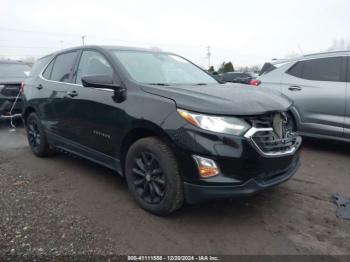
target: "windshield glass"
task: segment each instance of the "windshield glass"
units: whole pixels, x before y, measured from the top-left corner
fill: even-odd
[[[0,78],[24,78],[28,76],[29,74],[30,68],[26,65],[22,64],[8,63],[0,63]]]
[[[142,83],[158,85],[179,85],[183,84],[190,85],[201,85],[218,83],[215,79],[210,76],[197,67],[186,60],[178,56],[169,54],[135,51],[120,51],[112,50],[113,53],[122,64],[126,70],[134,80]]]

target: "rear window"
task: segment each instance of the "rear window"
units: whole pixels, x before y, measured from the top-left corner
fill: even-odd
[[[234,74],[229,74],[227,73],[222,75],[222,80],[227,82],[228,81],[232,81],[238,76]]]
[[[41,58],[36,61],[33,66],[31,70],[29,75],[30,77],[37,76],[47,64],[49,61],[51,57],[52,56],[48,56]]]
[[[287,74],[297,77],[301,78],[302,76],[302,68],[303,64],[302,62],[298,62],[292,66],[287,72]]]
[[[55,60],[52,60],[48,66],[46,68],[43,74],[42,74],[45,79],[49,79],[51,78],[51,74],[53,66]]]
[[[251,77],[249,73],[227,73],[223,74],[222,80],[227,82],[228,81],[233,81],[237,79],[246,78]]]

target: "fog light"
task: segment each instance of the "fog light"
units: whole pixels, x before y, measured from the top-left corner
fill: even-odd
[[[195,155],[193,155],[193,157],[196,162],[200,176],[204,178],[212,177],[218,175],[220,171],[215,162],[211,159],[206,158]]]

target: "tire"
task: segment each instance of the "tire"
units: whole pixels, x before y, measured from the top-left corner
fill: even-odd
[[[182,181],[179,173],[179,169],[177,161],[171,149],[162,141],[155,137],[150,137],[137,140],[128,151],[125,166],[125,173],[128,187],[134,198],[142,208],[154,214],[163,216],[172,213],[183,205],[184,199]]]
[[[32,152],[37,156],[40,157],[45,157],[50,155],[51,154],[51,150],[49,145],[47,141],[46,135],[40,120],[36,113],[32,112],[33,113],[30,113],[26,120],[26,130],[28,142]]]

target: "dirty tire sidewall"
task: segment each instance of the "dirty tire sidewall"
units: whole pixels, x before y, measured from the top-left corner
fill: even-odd
[[[47,141],[46,135],[43,127],[39,118],[36,113],[33,112],[27,117],[26,122],[26,130],[28,142],[32,152],[37,156],[41,157],[45,157],[50,155],[51,153],[50,147]],[[37,147],[33,147],[29,140],[29,135],[28,130],[29,126],[32,121],[35,121],[36,124],[40,133],[40,145]]]
[[[184,201],[182,180],[179,173],[179,169],[177,161],[170,147],[159,139],[154,137],[147,137],[139,140],[132,145],[128,151],[125,166],[125,173],[128,186],[131,193],[140,206],[150,212],[159,215],[167,215],[173,212],[182,206]],[[143,200],[136,191],[135,187],[133,183],[134,177],[132,170],[136,158],[140,153],[145,151],[150,152],[156,156],[163,171],[166,183],[166,190],[163,198],[158,204],[150,204]]]

